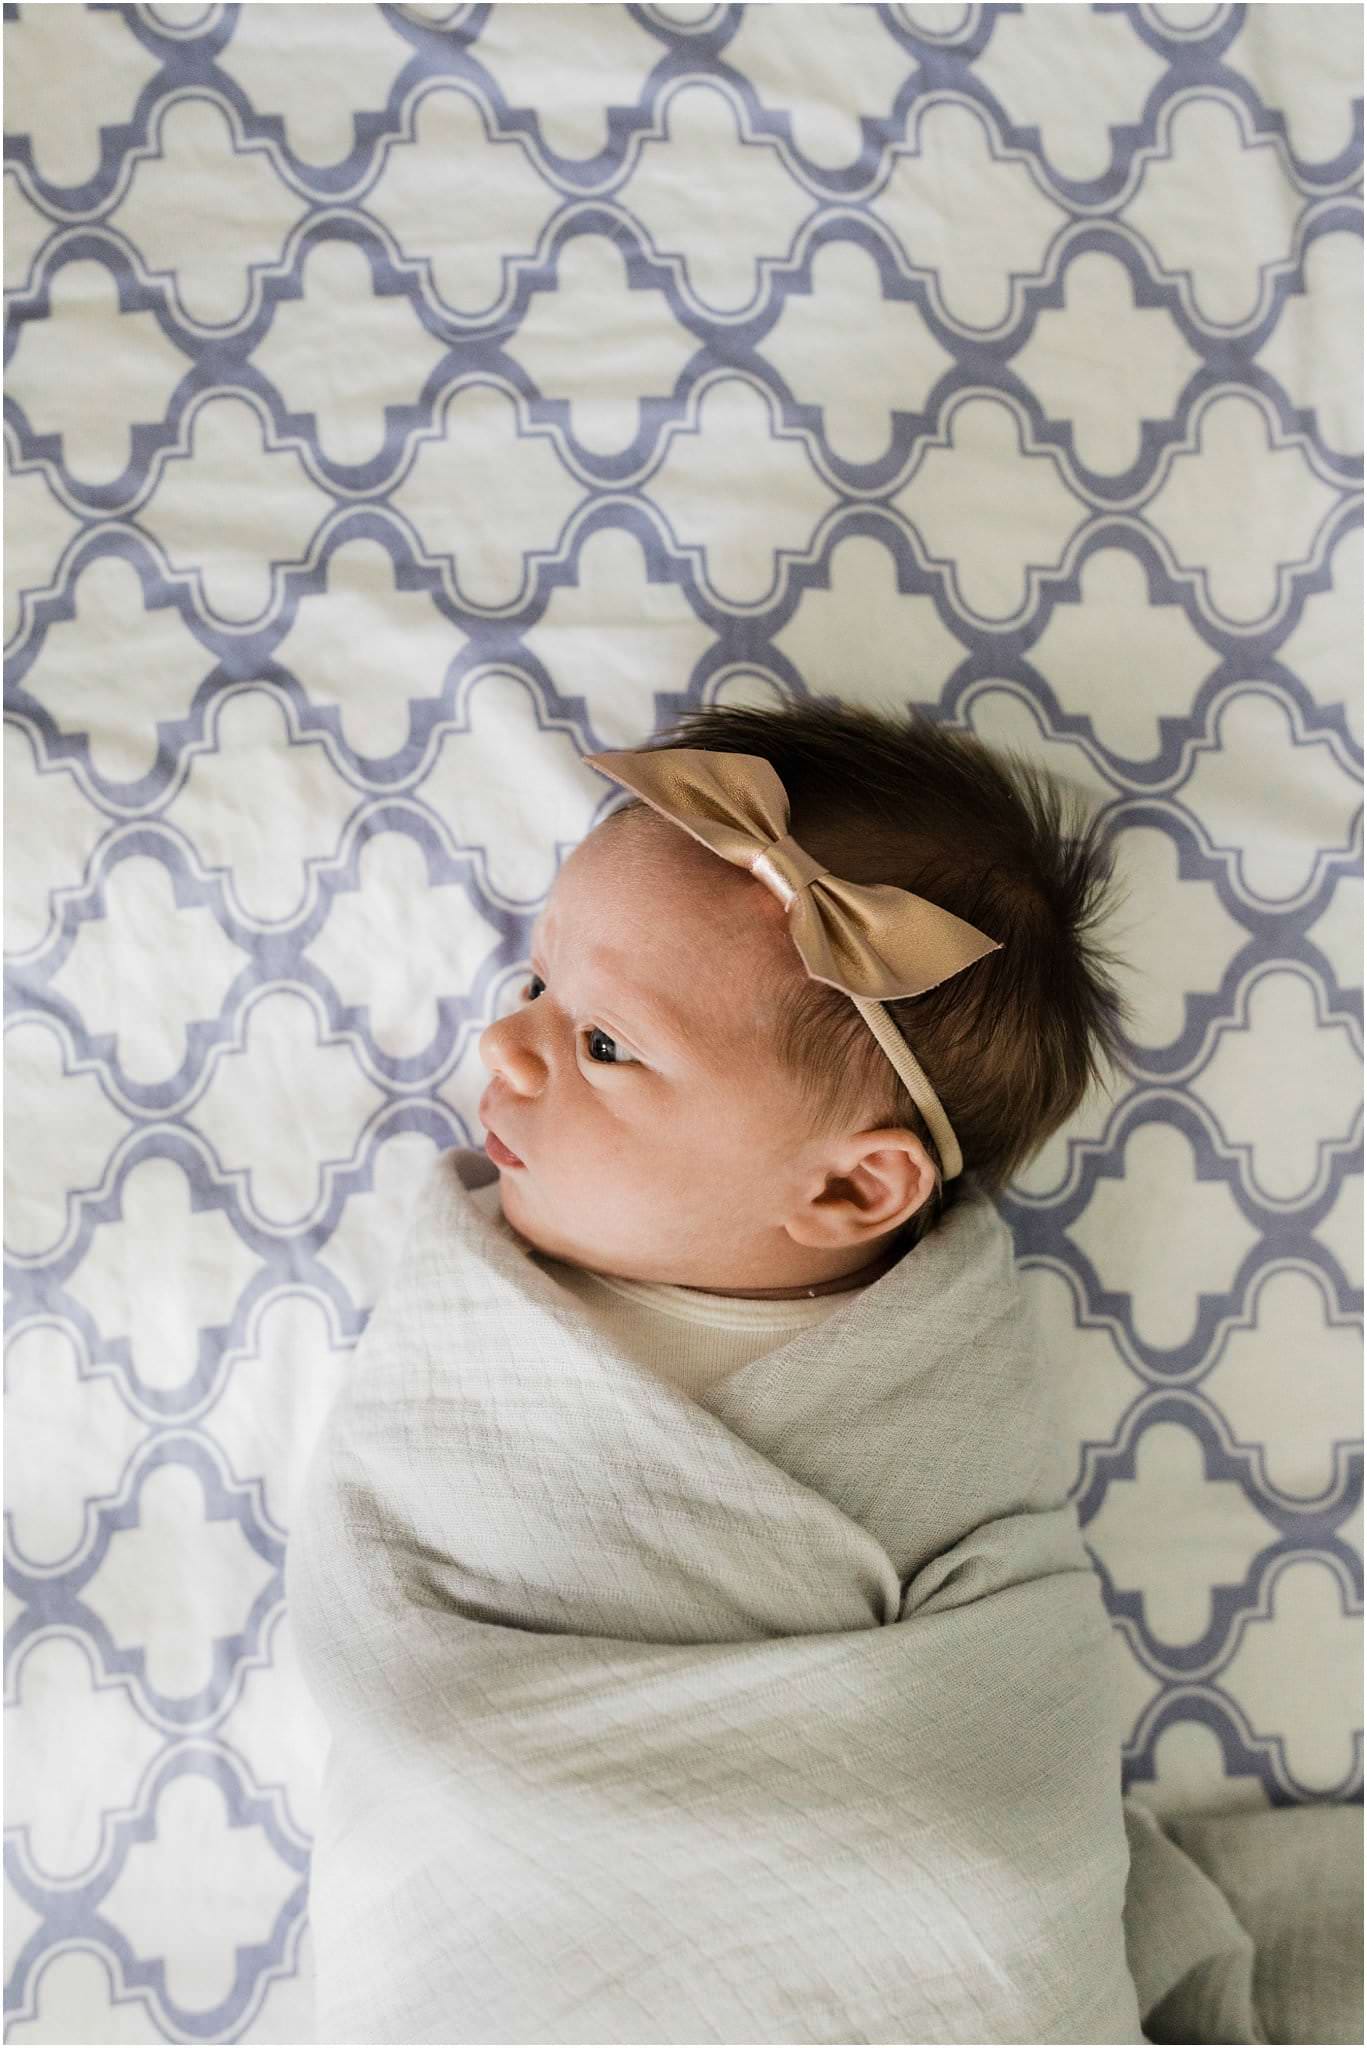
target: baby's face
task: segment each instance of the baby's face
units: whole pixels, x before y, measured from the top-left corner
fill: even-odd
[[[728,1290],[788,1286],[812,1268],[851,1270],[873,1254],[874,1244],[843,1240],[803,1249],[786,1226],[827,1179],[834,1140],[811,1142],[809,1116],[771,1051],[776,1003],[804,977],[779,902],[763,885],[657,817],[632,814],[599,827],[565,861],[534,934],[533,969],[518,1008],[483,1032],[478,1049],[493,1078],[480,1104],[481,1118],[524,1164],[500,1167],[502,1205],[508,1222],[540,1250],[576,1265],[625,1277]]]

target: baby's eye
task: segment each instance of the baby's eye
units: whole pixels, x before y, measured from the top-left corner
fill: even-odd
[[[591,1026],[583,1035],[589,1050],[589,1057],[597,1064],[613,1066],[621,1066],[641,1063],[629,1054],[625,1054],[615,1039],[600,1029]],[[594,1049],[596,1045],[605,1045],[614,1048],[614,1058],[600,1059]]]
[[[622,1049],[611,1035],[595,1027],[588,1027],[582,1035],[589,1049],[588,1056],[596,1064],[610,1066],[623,1066],[642,1063],[629,1054],[624,1055]],[[544,989],[546,985],[534,972],[523,991],[524,998],[534,999],[533,988]],[[593,1048],[599,1044],[613,1047],[615,1056],[610,1058],[599,1057]]]

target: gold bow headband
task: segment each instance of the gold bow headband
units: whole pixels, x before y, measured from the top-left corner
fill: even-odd
[[[916,894],[890,885],[863,885],[838,878],[808,854],[788,832],[791,805],[773,764],[755,755],[707,750],[659,748],[643,751],[602,752],[585,756],[586,764],[629,789],[720,857],[750,870],[784,905],[791,937],[809,975],[848,994],[920,1110],[938,1148],[946,1182],[962,1172],[962,1156],[951,1125],[928,1080],[882,1004],[885,1000],[922,994],[1001,946],[971,925]]]

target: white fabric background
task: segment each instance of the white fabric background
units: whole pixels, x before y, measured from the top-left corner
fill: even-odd
[[[479,1140],[477,1034],[521,986],[528,931],[561,859],[611,799],[580,754],[639,743],[688,705],[813,693],[934,713],[1045,763],[1104,809],[1128,896],[1116,930],[1141,1018],[1122,1085],[1054,1140],[1005,1204],[1032,1297],[1071,1385],[1079,1512],[1109,1608],[1129,1706],[1118,1737],[1126,1788],[1170,1813],[1361,1798],[1361,12],[1356,6],[8,7],[6,11],[7,2017],[14,2042],[306,2039],[305,1883],[320,1730],[297,1681],[281,1579],[295,1484],[434,1149]]]

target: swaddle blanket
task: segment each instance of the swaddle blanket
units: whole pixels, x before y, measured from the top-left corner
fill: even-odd
[[[1066,1493],[1052,1391],[1021,1306],[1007,1227],[971,1179],[937,1232],[836,1312],[692,1400],[622,1357],[539,1263],[480,1214],[468,1191],[494,1171],[480,1153],[442,1155],[420,1197],[408,1247],[368,1329],[316,1457],[288,1568],[304,1667],[333,1730],[311,1875],[320,2039],[353,2042],[1135,2042],[1143,2039],[1122,1929],[1128,1859],[1102,1601]]]

